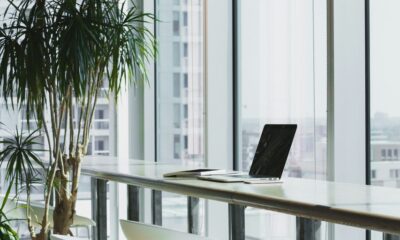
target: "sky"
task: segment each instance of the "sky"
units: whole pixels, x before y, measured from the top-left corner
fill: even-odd
[[[400,117],[400,24],[400,13],[399,15],[400,4],[400,0],[370,0],[370,37],[371,93],[371,114],[373,115],[377,112],[385,113],[391,117]]]

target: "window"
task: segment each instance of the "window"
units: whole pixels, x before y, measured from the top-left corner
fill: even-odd
[[[327,81],[326,10],[326,1],[301,0],[297,1],[247,0],[238,0],[238,29],[237,86],[238,92],[237,109],[237,165],[240,170],[247,171],[251,165],[263,126],[267,123],[294,123],[298,125],[297,131],[293,142],[284,173],[285,176],[319,179],[325,179],[326,175],[327,143]],[[253,239],[295,239],[295,222],[294,217],[250,208],[246,208],[246,238]],[[274,227],[267,223],[274,222]]]
[[[188,13],[187,12],[183,12],[183,26],[187,27],[188,25]]]
[[[325,43],[326,31],[318,21],[326,22],[323,14],[325,10],[322,2],[315,6],[311,0],[293,1],[265,1],[257,0],[245,1],[241,0],[239,4],[239,28],[240,32],[239,55],[239,79],[238,88],[240,92],[239,107],[239,137],[241,141],[239,159],[240,168],[246,171],[249,167],[264,123],[297,123],[298,127],[287,165],[286,174],[300,171],[302,177],[325,178],[326,144],[326,67]],[[302,162],[312,160],[317,164],[310,164]]]
[[[188,119],[188,104],[184,104],[184,113],[183,117],[184,119]]]
[[[173,42],[173,53],[172,55],[173,59],[174,67],[180,67],[181,62],[180,47],[180,43],[176,42]]]
[[[390,178],[393,179],[398,179],[400,176],[400,169],[390,169]]]
[[[188,88],[188,74],[186,73],[183,74],[184,78],[184,88]]]
[[[160,147],[158,161],[165,161],[173,155],[166,152],[173,140],[172,126],[176,127],[184,118],[188,118],[188,124],[181,130],[188,133],[188,145],[191,145],[191,141],[199,140],[191,137],[199,133],[204,134],[204,84],[203,63],[204,59],[203,52],[204,45],[203,14],[203,1],[188,1],[185,8],[181,3],[180,12],[174,8],[171,0],[162,3],[158,0],[156,6],[158,14],[158,31],[159,52],[157,62],[157,71],[156,76],[158,85],[157,90],[157,107],[158,117],[157,121],[158,133],[157,139]],[[177,40],[165,31],[171,23],[165,20],[171,13],[180,15],[186,13],[189,20],[196,19],[189,27],[190,31],[185,35],[181,32],[179,36],[186,39],[185,41],[181,40]],[[182,94],[178,94],[180,87],[180,75],[183,75],[183,85],[187,90],[190,96],[190,100],[183,98]],[[189,64],[187,68],[183,68],[180,64],[182,60],[181,50],[181,46],[189,62],[193,62],[193,64]],[[199,152],[194,154],[196,160],[200,165],[204,160],[204,152]],[[168,120],[173,121],[173,124],[168,124]],[[183,159],[181,160],[188,161],[194,159]],[[167,46],[171,44],[173,47],[172,49]],[[181,115],[181,107],[184,111]],[[172,112],[167,109],[174,109]],[[171,94],[171,84],[173,91]],[[178,99],[174,100],[170,96]],[[187,51],[190,47],[191,51]]]
[[[95,118],[98,119],[104,119],[104,110],[100,109],[98,109],[97,111],[96,109],[96,114]]]
[[[189,44],[185,43],[183,45],[183,57],[188,57],[188,45]]]
[[[385,159],[386,157],[386,149],[381,149],[381,155],[382,159]]]
[[[174,135],[174,157],[175,159],[179,159],[180,157],[181,148],[180,139],[180,135]]]
[[[94,150],[99,151],[103,151],[104,149],[104,141],[100,140],[98,141],[96,141],[96,149]]]
[[[173,114],[174,122],[173,121],[174,128],[180,128],[181,126],[181,105],[179,103],[175,103],[173,106],[174,111],[173,112],[174,116]]]
[[[157,17],[160,21],[156,23],[156,33],[159,53],[156,63],[156,95],[157,117],[156,122],[157,134],[156,138],[157,144],[157,162],[174,162],[180,164],[188,164],[199,166],[204,165],[204,135],[205,131],[204,112],[205,105],[204,94],[205,86],[203,77],[204,57],[204,28],[203,24],[204,14],[203,7],[204,1],[162,0],[156,0],[155,5]],[[184,196],[162,192],[163,202],[163,226],[183,231],[187,231],[187,200]],[[200,201],[200,205],[203,212],[204,201]]]
[[[187,150],[188,148],[188,137],[186,134],[184,137],[184,149]]]
[[[175,11],[173,13],[173,32],[175,36],[179,36],[180,30],[179,12]]]
[[[180,96],[180,89],[181,91],[180,86],[181,86],[180,81],[180,74],[178,73],[174,73],[173,76],[173,96],[179,98]]]
[[[96,136],[94,137],[95,141],[95,144],[94,155],[109,155],[109,138],[104,136]]]
[[[93,150],[92,137],[88,145],[87,154],[89,155],[93,155]]]
[[[400,20],[398,12],[400,8],[400,2],[393,0],[384,1],[374,0],[370,0],[370,70],[370,140],[371,149],[380,149],[380,156],[375,154],[371,154],[370,164],[371,172],[371,184],[396,188],[400,186],[398,183],[400,179],[400,162],[398,149],[400,148],[400,109],[398,105],[400,83],[398,80],[400,76],[398,69],[399,64],[398,57],[400,53],[400,30],[397,25]],[[382,239],[381,233],[376,232],[372,232],[373,239]],[[373,174],[378,170],[381,174]]]

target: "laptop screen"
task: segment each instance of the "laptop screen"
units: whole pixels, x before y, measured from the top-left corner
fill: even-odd
[[[256,176],[262,176],[275,177],[280,178],[283,172],[285,165],[293,140],[297,128],[297,124],[292,124],[278,125],[268,124],[264,126],[262,134],[260,138],[256,152],[250,169],[249,175]]]

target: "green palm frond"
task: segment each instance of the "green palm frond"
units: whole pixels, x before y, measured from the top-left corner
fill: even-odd
[[[40,169],[44,168],[43,162],[40,157],[35,153],[41,151],[46,151],[38,147],[42,146],[38,140],[38,130],[25,134],[21,130],[16,129],[15,136],[7,137],[0,141],[1,144],[3,144],[4,148],[0,153],[0,167],[4,164],[6,164],[6,169],[5,179],[9,182],[15,181],[15,186],[22,187],[23,184],[27,185],[29,181],[36,179],[36,176],[40,174]]]
[[[17,240],[19,239],[18,234],[15,230],[13,230],[11,226],[7,223],[0,223],[0,239],[5,240]]]
[[[8,219],[5,211],[5,207],[8,200],[11,192],[11,188],[13,187],[13,181],[11,181],[8,186],[6,193],[1,204],[0,211],[0,239],[18,240],[19,238],[18,233],[14,230],[12,228],[9,224],[12,221],[16,219]]]
[[[13,14],[5,14],[7,24],[0,28],[0,85],[5,101],[12,106],[25,107],[28,120],[34,115],[39,121],[43,120],[42,113],[48,103],[48,94],[56,90],[60,100],[67,95],[70,87],[79,102],[94,90],[98,90],[100,84],[96,84],[96,79],[108,78],[110,92],[116,97],[125,83],[134,83],[147,80],[146,66],[153,58],[156,52],[156,45],[154,36],[145,24],[154,20],[153,15],[141,12],[131,0],[124,1],[106,0],[82,0],[78,2],[74,0],[58,0],[44,1],[22,0],[18,5],[11,1],[7,11]],[[40,5],[41,2],[45,2],[45,6]]]

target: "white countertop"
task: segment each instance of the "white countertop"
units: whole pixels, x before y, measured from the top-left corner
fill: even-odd
[[[115,158],[105,157],[84,159],[82,173],[94,177],[149,188],[191,196],[266,209],[294,215],[365,228],[397,234],[400,234],[400,189],[361,185],[295,178],[284,178],[283,183],[269,184],[220,183],[195,179],[181,178],[164,178],[163,173],[189,169],[194,167],[140,161],[134,160],[119,161]]]

